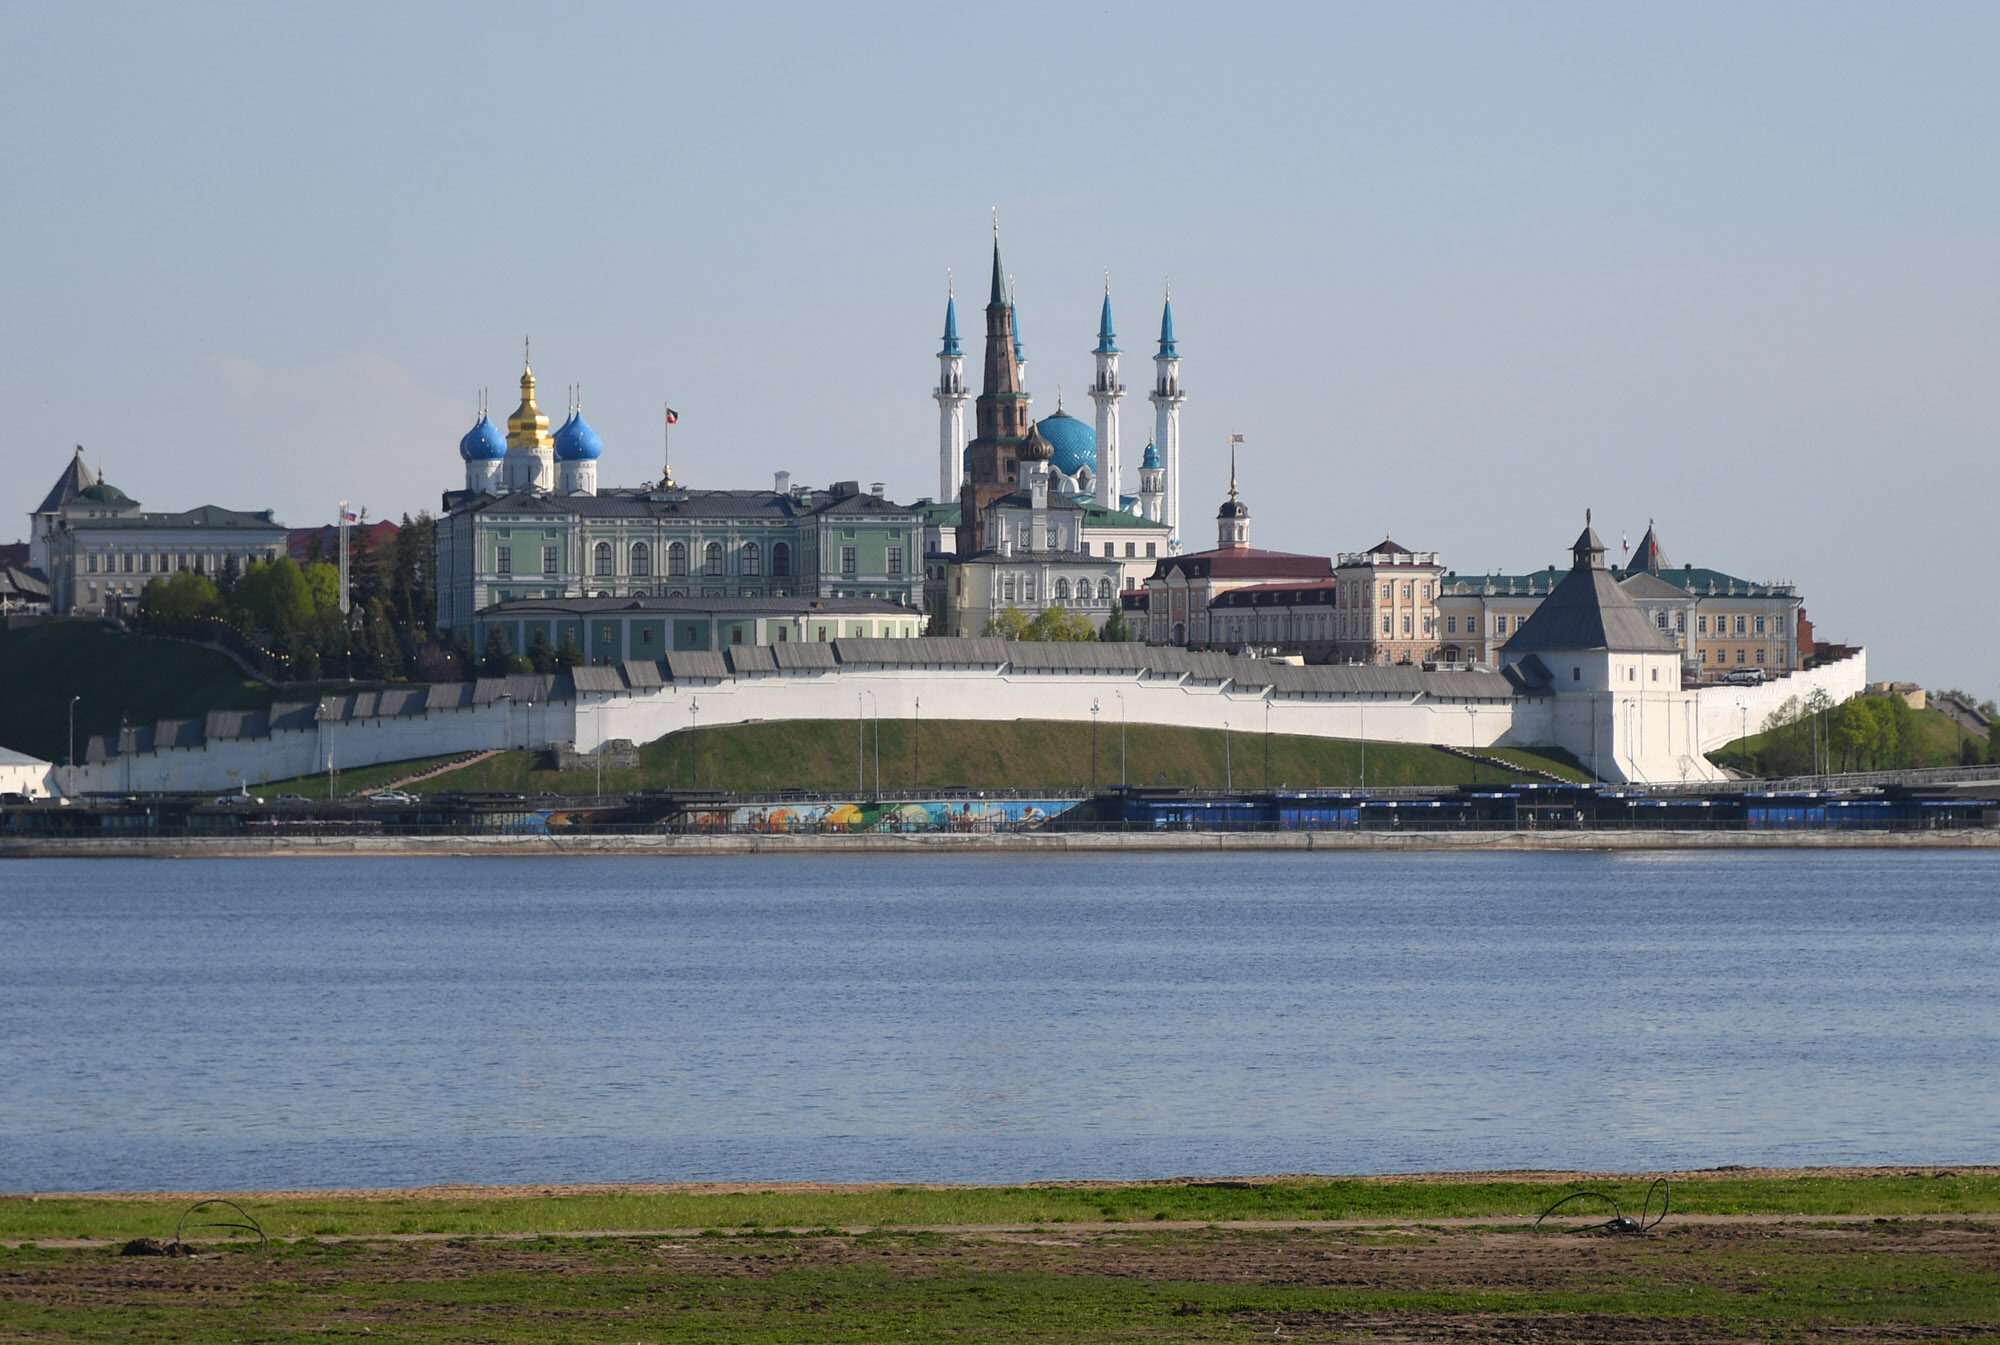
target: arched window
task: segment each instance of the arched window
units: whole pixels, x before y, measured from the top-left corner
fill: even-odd
[[[1092,596],[1092,586],[1090,580],[1086,577],[1082,577],[1077,581],[1075,593],[1079,603],[1088,603]]]
[[[762,558],[761,549],[758,543],[751,541],[743,544],[740,555],[741,567],[740,573],[745,576],[760,576],[762,571]]]
[[[631,561],[630,574],[636,577],[651,576],[651,554],[649,545],[644,542],[632,543],[630,557]]]
[[[1113,596],[1113,590],[1111,582],[1108,578],[1099,581],[1098,592],[1099,601],[1110,602]]]
[[[723,574],[724,551],[721,543],[712,541],[705,547],[705,563],[704,570],[707,575],[716,576]]]
[[[607,542],[600,542],[595,545],[593,552],[593,574],[602,577],[612,575],[612,546]]]
[[[772,575],[779,577],[788,577],[791,573],[791,549],[788,543],[778,542],[773,546],[772,565]]]
[[[685,576],[688,571],[686,546],[680,541],[671,542],[668,548],[668,574],[675,576]]]
[[[1070,595],[1069,582],[1065,579],[1059,578],[1055,581],[1054,590],[1054,599],[1059,602],[1067,601]]]

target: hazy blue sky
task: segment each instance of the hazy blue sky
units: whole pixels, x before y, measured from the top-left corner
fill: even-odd
[[[2000,624],[1966,596],[1991,558],[2000,386],[2000,5],[1793,5],[831,6],[1,5],[11,58],[0,96],[6,191],[0,199],[0,394],[15,421],[0,498],[0,539],[15,537],[75,443],[148,507],[275,507],[293,525],[327,521],[340,497],[387,515],[429,507],[463,476],[455,450],[483,385],[500,415],[512,408],[524,333],[554,416],[574,381],[606,443],[603,480],[628,483],[657,474],[660,402],[677,405],[676,475],[695,486],[880,478],[901,499],[936,490],[934,376],[947,266],[982,295],[990,206],[999,206],[1039,410],[1087,381],[1102,270],[1110,268],[1129,384],[1144,389],[1163,276],[1172,275],[1184,366],[1189,539],[1204,546],[1226,483],[1225,435],[1246,435],[1241,477],[1258,545],[1327,552],[1395,536],[1467,573],[1561,561],[1588,505],[1611,543],[1657,519],[1670,559],[1800,583],[1823,635],[1868,643],[1874,672],[2000,694]],[[1126,437],[1143,445],[1151,408],[1132,398]]]

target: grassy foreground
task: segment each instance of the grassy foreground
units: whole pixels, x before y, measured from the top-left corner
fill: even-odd
[[[920,725],[884,720],[880,726],[881,788],[1069,789],[1116,784],[1120,778],[1120,737],[1116,721],[1099,725],[1093,778],[1089,725],[1043,721],[929,721]],[[603,772],[605,791],[703,788],[748,791],[800,788],[824,791],[852,790],[856,787],[857,729],[854,721],[779,721],[706,727],[668,736],[640,748],[640,768]],[[1131,784],[1237,788],[1351,786],[1361,783],[1361,743],[1272,734],[1267,773],[1262,732],[1220,731],[1131,724],[1125,736],[1125,777]],[[595,771],[547,771],[547,753],[510,751],[409,787],[415,792],[482,791],[587,794],[597,787]],[[1425,746],[1373,743],[1366,746],[1366,780],[1371,786],[1468,784],[1535,779],[1520,770],[1498,770]],[[1580,781],[1588,775],[1562,754],[1510,747],[1485,754],[1521,767]],[[411,761],[341,771],[342,793],[360,792],[438,762]],[[860,734],[864,789],[875,786],[876,727],[871,721]],[[266,786],[318,796],[326,791],[324,775]]]
[[[291,1194],[268,1199],[235,1196],[274,1237],[469,1234],[682,1229],[916,1228],[995,1224],[1378,1220],[1386,1222],[1476,1218],[1531,1219],[1557,1198],[1586,1184],[1638,1209],[1648,1183],[1639,1179],[1420,1178],[1316,1178],[1109,1185],[805,1187],[784,1185],[689,1189],[597,1188],[550,1194],[524,1190],[414,1191],[383,1195]],[[1857,1176],[1700,1174],[1674,1181],[1673,1209],[1684,1214],[1902,1217],[2000,1214],[2000,1169],[1959,1173],[1882,1173]],[[175,1218],[196,1196],[0,1196],[0,1239],[112,1239],[171,1235]]]
[[[680,1221],[705,1233],[285,1242],[208,1247],[196,1258],[119,1256],[115,1248],[0,1247],[0,1337],[39,1340],[287,1340],[308,1336],[437,1341],[863,1342],[890,1339],[998,1342],[1304,1340],[1609,1342],[1727,1340],[2000,1340],[2000,1269],[1994,1223],[1966,1217],[1996,1206],[1994,1173],[1959,1176],[1706,1176],[1683,1183],[1688,1212],[1805,1213],[1788,1221],[1670,1218],[1646,1237],[1497,1225],[1532,1213],[1573,1184],[1517,1180],[1284,1181],[1265,1184],[850,1191],[458,1199],[407,1195],[372,1201],[244,1201],[265,1219],[415,1220],[477,1232],[477,1225]],[[39,1201],[86,1211],[104,1228],[145,1210],[147,1232],[171,1232],[174,1201]],[[1035,1213],[1015,1229],[838,1227],[858,1215],[953,1221]],[[1253,1226],[1236,1220],[1317,1217],[1334,1210],[1370,1219],[1367,1227]],[[1491,1214],[1494,1226],[1441,1225],[1426,1219]],[[1592,1183],[1635,1194],[1638,1183],[1606,1178]],[[1874,1212],[1873,1217],[1831,1224],[1819,1215]],[[17,1226],[24,1201],[9,1201],[7,1218]]]

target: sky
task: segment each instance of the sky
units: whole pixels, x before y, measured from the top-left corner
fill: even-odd
[[[1563,564],[1588,508],[1615,553],[1655,521],[1669,560],[1800,585],[1821,637],[1868,645],[1871,674],[2000,697],[2000,630],[1962,597],[1990,535],[2000,429],[2000,5],[1972,4],[774,5],[39,5],[3,0],[11,63],[0,89],[0,400],[16,418],[0,488],[0,541],[13,540],[74,449],[149,508],[270,508],[294,527],[329,521],[343,498],[379,517],[431,509],[464,475],[455,449],[485,388],[498,420],[515,406],[524,337],[554,420],[577,383],[612,485],[657,477],[663,403],[675,406],[674,474],[698,488],[877,479],[904,501],[937,491],[936,356],[949,267],[977,334],[997,207],[1038,409],[1090,413],[1085,388],[1106,270],[1125,356],[1127,443],[1142,447],[1162,287],[1171,278],[1184,384],[1185,535],[1205,547],[1228,481],[1227,436],[1245,436],[1239,474],[1257,546],[1330,554],[1393,537],[1466,574]]]

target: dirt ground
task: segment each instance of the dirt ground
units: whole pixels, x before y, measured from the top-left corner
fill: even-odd
[[[1414,1225],[1396,1228],[1019,1229],[1004,1231],[778,1238],[755,1234],[677,1238],[367,1240],[266,1254],[238,1247],[189,1257],[121,1256],[108,1247],[0,1261],[0,1304],[49,1316],[13,1338],[73,1339],[47,1327],[104,1311],[251,1309],[276,1293],[338,1297],[342,1330],[389,1338],[420,1327],[428,1339],[495,1324],[493,1303],[475,1312],[468,1304],[480,1285],[530,1278],[555,1285],[601,1276],[622,1285],[613,1298],[651,1292],[662,1310],[716,1288],[746,1302],[768,1287],[772,1313],[810,1313],[815,1289],[857,1279],[917,1298],[942,1283],[1111,1285],[1142,1331],[1117,1338],[1404,1341],[1685,1342],[1781,1337],[1801,1341],[1971,1340],[2000,1338],[1993,1285],[2000,1284],[2000,1229],[1988,1221],[1775,1222],[1746,1220],[1672,1224],[1644,1237]],[[1281,1289],[1294,1298],[1397,1296],[1406,1306],[1324,1309],[1239,1291]],[[1633,1312],[1576,1311],[1563,1306],[1575,1297],[1638,1294]],[[1482,1294],[1543,1305],[1530,1310],[1481,1311]],[[582,1338],[616,1338],[576,1320]],[[1782,1283],[1793,1298],[1759,1299]],[[1658,1310],[1687,1294],[1688,1310]],[[507,1311],[539,1311],[516,1297]],[[427,1290],[455,1284],[453,1296]]]

